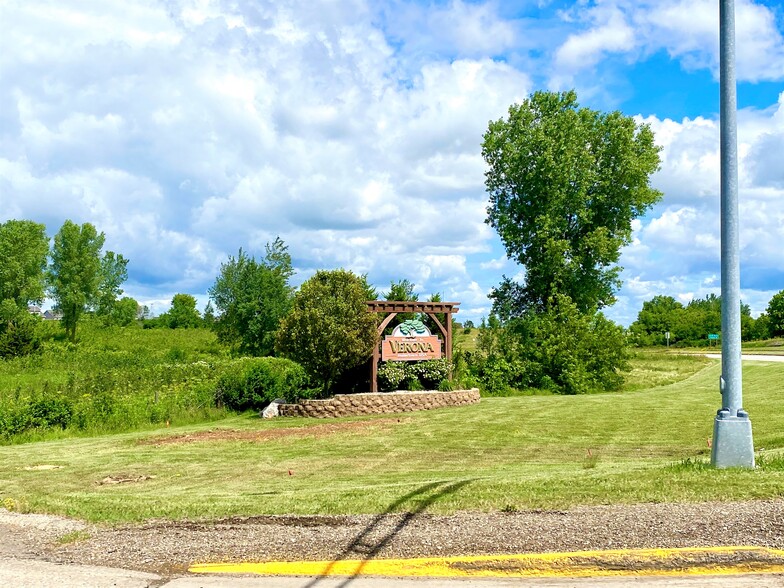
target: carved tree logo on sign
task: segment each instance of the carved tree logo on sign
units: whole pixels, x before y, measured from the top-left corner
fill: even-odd
[[[391,336],[385,337],[382,343],[382,361],[415,361],[431,359],[437,359],[441,357],[441,340],[436,336],[432,335],[426,325],[420,320],[406,320],[394,328]]]

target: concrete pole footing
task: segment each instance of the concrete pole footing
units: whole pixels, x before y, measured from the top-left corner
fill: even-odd
[[[711,458],[711,464],[717,468],[729,468],[733,467],[744,468],[755,468],[755,461],[752,435],[751,420],[746,416],[726,416],[721,414],[715,418],[714,424],[713,439]]]

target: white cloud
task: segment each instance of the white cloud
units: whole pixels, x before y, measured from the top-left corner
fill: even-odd
[[[492,259],[486,262],[480,263],[480,269],[486,269],[499,270],[505,267],[508,261],[506,256],[504,255],[496,259]]]
[[[556,51],[554,60],[557,68],[568,71],[576,71],[596,64],[607,53],[628,52],[635,46],[635,31],[628,25],[622,12],[615,7],[605,10],[602,6],[592,14],[594,21],[592,28],[586,31],[570,35],[564,43]]]
[[[558,87],[568,86],[576,72],[586,73],[586,69],[596,64],[607,54],[624,54],[629,60],[636,61],[663,50],[689,70],[709,68],[718,77],[718,37],[719,25],[718,2],[711,0],[608,0],[588,5],[579,3],[570,10],[562,13],[563,21],[583,26],[569,36],[555,51],[555,68],[551,78],[551,86]],[[784,77],[784,38],[778,28],[774,10],[751,0],[739,0],[736,4],[736,54],[738,79],[745,81],[776,80]]]
[[[498,55],[517,46],[521,35],[517,23],[501,18],[498,13],[499,2],[471,2],[459,0],[451,0],[444,3],[421,4],[416,2],[396,1],[387,3],[383,10],[386,32],[400,46],[399,50],[405,63],[419,63],[426,55],[445,54],[458,58]]]

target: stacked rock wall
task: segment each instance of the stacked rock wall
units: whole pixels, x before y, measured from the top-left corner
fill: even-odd
[[[340,417],[361,415],[418,411],[450,406],[457,406],[478,403],[481,397],[477,389],[444,392],[438,391],[416,392],[397,391],[393,392],[375,393],[340,394],[325,400],[304,400],[297,404],[283,404],[279,406],[279,415],[284,416],[294,416],[320,418]]]

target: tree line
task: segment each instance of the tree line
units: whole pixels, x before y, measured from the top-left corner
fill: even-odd
[[[644,303],[635,322],[630,325],[629,331],[635,344],[643,346],[667,344],[666,333],[669,333],[669,343],[678,346],[696,346],[708,344],[708,334],[721,335],[721,297],[709,293],[705,298],[695,299],[684,305],[668,295],[659,295]],[[755,319],[751,315],[750,306],[741,303],[741,337],[743,341],[761,340],[784,336],[784,289],[772,297],[765,312]]]
[[[40,319],[28,312],[28,304],[41,303],[48,295],[62,317],[61,324],[69,341],[76,344],[78,323],[88,313],[105,326],[128,326],[139,318],[143,328],[188,328],[209,327],[216,333],[218,340],[236,355],[263,356],[278,355],[300,363],[322,394],[341,383],[341,377],[367,362],[378,339],[376,315],[367,308],[366,301],[377,297],[377,290],[368,283],[366,275],[358,276],[347,270],[320,271],[296,289],[289,284],[294,271],[287,245],[279,238],[266,245],[265,254],[260,260],[242,250],[222,264],[215,282],[208,290],[209,300],[203,316],[198,312],[196,297],[183,293],[174,294],[170,310],[154,318],[132,298],[123,297],[122,283],[126,282],[128,259],[113,251],[103,251],[105,236],[89,223],[79,225],[67,220],[49,244],[44,225],[26,220],[9,220],[0,227],[0,357],[10,357],[34,353],[40,346]],[[390,300],[417,300],[411,281],[392,282],[385,296]],[[367,378],[365,373],[352,376],[360,381]],[[438,302],[441,296],[434,294],[429,299]],[[354,385],[343,378],[342,384]]]

